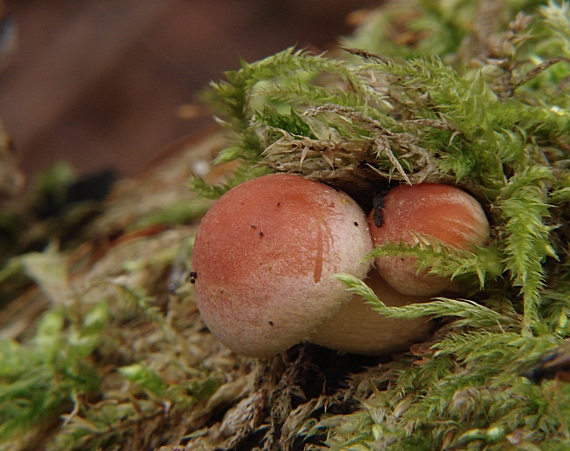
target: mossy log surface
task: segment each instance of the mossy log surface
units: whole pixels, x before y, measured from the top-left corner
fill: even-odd
[[[570,449],[569,323],[570,292],[568,256],[570,237],[570,14],[568,4],[536,1],[457,1],[405,0],[364,14],[355,35],[343,41],[344,49],[324,56],[291,49],[226,74],[226,80],[212,85],[209,96],[223,127],[179,142],[163,160],[137,178],[118,181],[104,200],[65,202],[71,179],[68,168],[57,166],[22,197],[10,199],[19,180],[11,159],[2,160],[0,192],[6,192],[0,216],[0,450],[293,450]],[[258,360],[234,355],[208,332],[192,299],[191,268],[192,244],[200,219],[215,199],[238,183],[269,172],[296,173],[346,191],[368,210],[374,195],[391,184],[433,182],[456,184],[479,199],[491,223],[492,242],[471,252],[460,251],[420,238],[411,245],[396,243],[378,247],[371,256],[416,256],[419,268],[458,279],[467,290],[463,299],[441,297],[424,304],[388,308],[362,281],[344,275],[346,288],[365,297],[381,315],[397,318],[434,317],[439,325],[433,337],[397,355],[370,357],[345,354],[303,343],[276,357]]]

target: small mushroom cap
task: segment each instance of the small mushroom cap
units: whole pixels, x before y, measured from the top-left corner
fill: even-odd
[[[427,339],[433,330],[434,324],[428,316],[414,320],[389,318],[376,312],[371,305],[359,295],[354,295],[352,299],[341,307],[337,314],[321,325],[308,341],[322,346],[341,351],[367,355],[383,355],[409,349],[412,344]],[[388,306],[401,306],[429,301],[430,297],[419,297],[402,294],[391,287],[374,269],[365,281],[383,303]]]
[[[375,246],[393,242],[413,242],[415,235],[431,236],[448,245],[462,249],[468,249],[475,245],[483,245],[489,239],[489,223],[481,206],[475,198],[457,187],[448,185],[426,183],[412,186],[404,185],[393,188],[385,197],[382,212],[383,224],[379,227],[375,225],[373,211],[369,217],[369,225]],[[414,258],[386,257],[377,257],[375,263],[378,271],[390,285],[402,293],[417,296],[427,296],[454,289],[453,283],[450,279],[429,274],[425,271],[418,273]]]
[[[262,357],[273,355],[309,338],[321,323],[336,313],[343,303],[348,301],[351,295],[333,275],[345,272],[361,278],[365,277],[372,263],[360,263],[373,247],[366,216],[359,206],[347,195],[323,184],[294,175],[275,174],[258,178],[242,184],[229,191],[216,202],[203,219],[196,237],[193,255],[193,269],[196,273],[195,300],[205,323],[214,335],[235,352],[249,356]]]

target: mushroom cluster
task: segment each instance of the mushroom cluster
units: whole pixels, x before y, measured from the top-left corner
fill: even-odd
[[[446,192],[443,200],[428,199],[432,195],[419,186],[426,186],[437,195],[439,185],[419,185],[413,188],[425,196],[419,203],[450,212],[440,215],[440,228],[450,233],[433,233],[414,224],[421,219],[420,205],[408,205],[411,190],[395,188],[386,195],[382,212],[383,224],[379,227],[350,196],[327,185],[292,174],[274,174],[253,179],[230,190],[217,201],[202,220],[195,241],[192,260],[196,303],[207,327],[222,343],[235,352],[252,357],[264,357],[277,354],[300,342],[308,341],[341,351],[377,355],[404,349],[428,335],[432,327],[429,318],[417,320],[397,320],[380,316],[361,297],[351,294],[335,275],[343,272],[365,280],[387,306],[429,301],[429,295],[451,287],[448,280],[441,281],[425,274],[417,274],[414,263],[408,260],[378,259],[374,262],[365,258],[376,245],[390,241],[409,241],[414,233],[429,234],[453,246],[467,248],[469,243],[482,244],[488,234],[488,224],[480,205],[466,193],[454,187],[446,187],[460,192],[453,195]],[[453,208],[466,209],[462,220],[479,221],[478,225],[464,229],[451,220]]]

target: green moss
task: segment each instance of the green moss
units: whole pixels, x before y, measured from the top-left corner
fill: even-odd
[[[100,341],[100,335],[103,331],[107,322],[107,307],[105,303],[100,303],[79,323],[73,323],[68,329],[63,325],[67,317],[62,309],[54,309],[45,314],[39,325],[34,339],[28,344],[22,345],[10,340],[0,340],[0,442],[5,441],[17,433],[47,420],[62,407],[71,402],[74,396],[89,395],[99,388],[99,380],[95,368],[86,361],[85,357],[91,354]]]

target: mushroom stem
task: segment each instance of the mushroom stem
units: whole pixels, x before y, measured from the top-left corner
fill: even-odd
[[[426,339],[433,329],[434,324],[428,317],[411,320],[389,318],[381,315],[373,309],[372,305],[359,295],[353,295],[352,299],[341,307],[338,312],[320,326],[310,338],[310,342],[336,350],[366,355],[381,355],[406,350],[414,343]],[[402,306],[414,303],[428,302],[431,298],[405,295],[392,288],[376,271],[372,271],[365,281],[383,303],[388,306]]]

